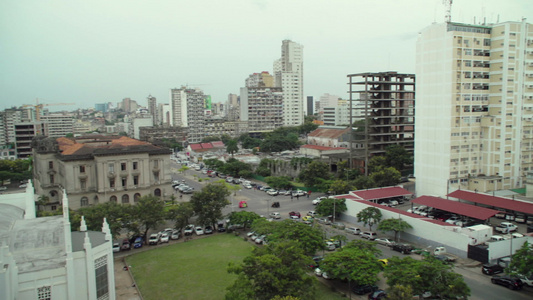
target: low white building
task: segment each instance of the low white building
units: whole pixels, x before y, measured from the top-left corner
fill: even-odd
[[[83,218],[79,231],[72,232],[68,211],[68,200],[65,191],[63,195],[63,215],[35,218],[34,204],[27,201],[31,186],[30,184],[27,190],[19,200],[7,201],[6,197],[19,194],[6,195],[0,199],[0,265],[4,267],[0,269],[0,299],[10,300],[29,299],[86,299],[90,300],[115,299],[114,263],[112,249],[112,239],[109,227],[104,218],[101,232],[88,231]],[[25,202],[29,205],[27,209],[23,208]]]

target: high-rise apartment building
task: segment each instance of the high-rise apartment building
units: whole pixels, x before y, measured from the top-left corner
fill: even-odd
[[[314,113],[314,103],[313,96],[307,96],[307,115],[313,115]]]
[[[74,128],[73,126],[74,122],[74,115],[65,114],[51,114],[47,115],[40,116],[40,121],[47,124],[46,128],[45,135],[49,137],[63,137],[69,134],[74,134]]]
[[[225,114],[228,120],[233,121],[239,120],[240,116],[240,108],[239,99],[238,95],[234,94],[229,94],[228,97],[227,106],[226,104]]]
[[[321,108],[328,107],[337,107],[338,105],[338,103],[341,98],[341,97],[336,95],[332,95],[328,93],[326,93],[321,96],[320,97],[320,106]]]
[[[282,50],[282,54],[281,58],[275,61],[273,69],[274,71],[275,87],[281,87],[283,92],[283,121],[285,126],[296,126],[301,125],[304,121],[304,108],[303,85],[303,46],[290,40],[283,40],[281,50]]]
[[[417,194],[444,195],[458,188],[484,191],[523,187],[527,171],[533,170],[533,25],[523,22],[509,22],[487,25],[476,25],[455,23],[433,24],[419,34],[416,59],[416,79],[415,174],[417,178]]]
[[[240,121],[248,121],[248,130],[252,133],[271,131],[279,127],[283,126],[283,94],[280,87],[274,87],[273,78],[268,72],[262,72],[259,77],[257,73],[252,74],[246,81],[246,87],[241,88],[241,103]]]
[[[147,98],[147,105],[149,114],[152,115],[152,118],[155,125],[160,125],[157,123],[158,117],[157,101],[156,98],[150,95]]]
[[[170,101],[171,111],[171,126],[188,127],[188,143],[199,143],[205,136],[204,127],[205,129],[205,105],[206,95],[199,89],[191,89],[184,86],[180,88],[171,89]]]

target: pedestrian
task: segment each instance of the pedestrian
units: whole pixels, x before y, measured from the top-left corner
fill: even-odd
[[[311,191],[308,191],[307,196],[307,198],[309,198],[311,193]]]
[[[297,199],[298,201],[299,199],[299,194],[296,195]]]
[[[293,194],[291,192],[291,201],[293,198]]]

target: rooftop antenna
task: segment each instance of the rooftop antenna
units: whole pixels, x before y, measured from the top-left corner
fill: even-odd
[[[446,8],[445,21],[447,23],[451,22],[451,8],[453,0],[443,0],[443,4],[444,4]]]

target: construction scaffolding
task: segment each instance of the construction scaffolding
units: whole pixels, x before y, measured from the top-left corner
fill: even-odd
[[[350,144],[350,159],[364,160],[365,174],[368,175],[368,161],[372,156],[385,154],[387,146],[398,145],[406,149],[409,153],[414,154],[415,78],[415,74],[399,74],[395,72],[380,72],[378,73],[364,73],[347,75],[349,82],[350,112],[353,104],[354,116],[350,116],[353,125],[352,140]]]

